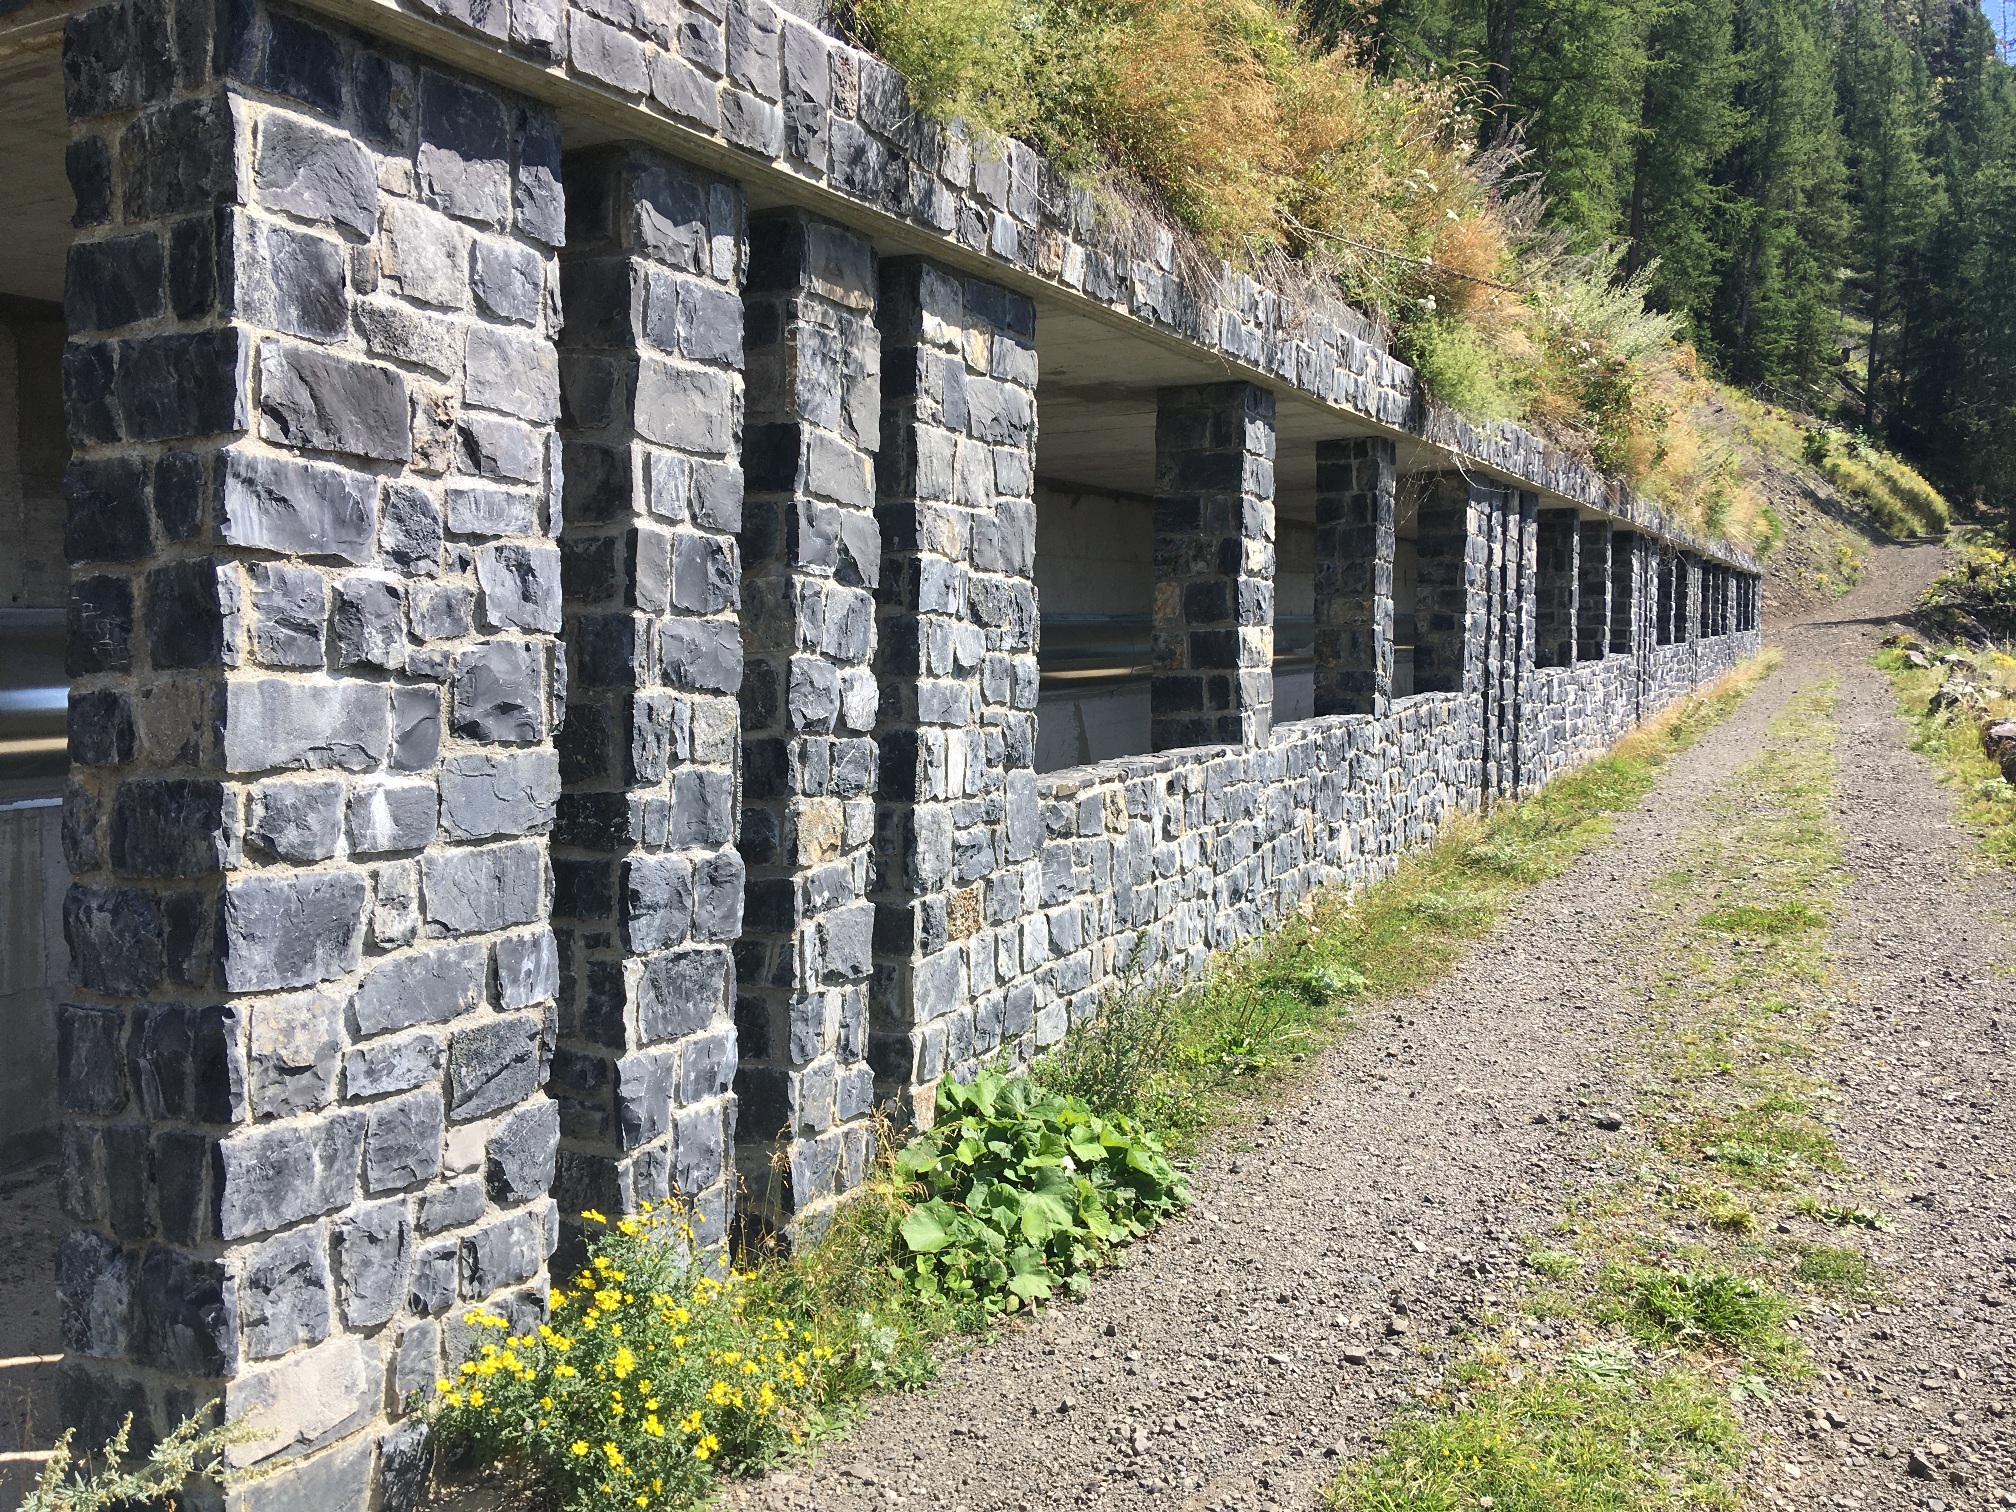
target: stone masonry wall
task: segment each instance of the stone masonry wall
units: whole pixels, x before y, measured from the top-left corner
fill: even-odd
[[[254,1435],[228,1455],[265,1468],[324,1450],[311,1465],[262,1481],[262,1495],[359,1505],[381,1458],[380,1428],[456,1347],[463,1308],[486,1302],[524,1320],[540,1311],[558,1119],[542,1089],[555,1025],[547,838],[560,785],[552,732],[561,717],[555,249],[562,237],[558,130],[545,110],[261,5],[104,4],[71,19],[63,53],[79,235],[68,265],[65,388],[75,450],[67,478],[73,776],[64,839],[76,879],[65,904],[74,998],[60,1011],[61,1198],[77,1227],[61,1245],[65,1420],[89,1443],[133,1411],[142,1440],[221,1393],[231,1417],[256,1412]],[[416,1491],[417,1435],[404,1424],[382,1439],[390,1505]]]
[[[588,1208],[621,1212],[675,1194],[688,1203],[699,1243],[721,1241],[733,1200],[728,1178],[735,1123],[730,1091],[736,1068],[732,946],[742,930],[744,869],[736,847],[741,668],[740,575],[744,210],[740,189],[638,148],[609,148],[566,160],[569,242],[562,259],[565,510],[563,553],[571,700],[560,742],[562,790],[553,841],[561,983],[560,1040],[551,1084],[563,1125],[558,1197],[568,1220]]]
[[[1035,586],[1035,310],[1026,299],[918,259],[884,265],[879,313],[883,347],[882,449],[877,464],[878,510],[884,553],[878,603],[879,747],[871,1046],[879,1098],[902,1117],[931,1117],[930,1087],[944,1073],[964,1074],[1004,1046],[1025,1057],[1034,1021],[1010,1010],[995,981],[1044,946],[1013,927],[1022,910],[1013,882],[1026,876],[1041,837],[1035,772],[1038,614]]]
[[[882,548],[875,512],[874,458],[879,449],[880,367],[875,253],[859,236],[799,212],[787,210],[752,222],[745,300],[749,395],[745,458],[742,851],[750,869],[743,934],[736,947],[740,1172],[753,1220],[778,1225],[818,1208],[858,1182],[869,1158],[873,1074],[867,1060],[874,907],[868,898],[875,826],[877,683],[872,664]]]

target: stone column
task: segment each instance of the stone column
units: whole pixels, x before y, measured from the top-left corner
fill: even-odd
[[[1487,512],[1498,506],[1503,490],[1454,472],[1422,475],[1418,533],[1416,691],[1482,694],[1488,609],[1485,577],[1488,564]]]
[[[875,886],[876,925],[871,1047],[879,1094],[901,1115],[929,1124],[935,1082],[1004,1050],[1011,1061],[1026,1060],[1038,1040],[1032,983],[1001,987],[1049,958],[1040,916],[1024,928],[1042,884],[1034,858],[1042,838],[1034,764],[1038,615],[1034,579],[1035,311],[1028,299],[908,258],[883,266],[879,317],[885,374],[877,484],[884,561],[878,598],[877,665],[881,684]]]
[[[877,263],[870,245],[853,233],[793,210],[752,220],[745,292],[748,390],[745,456],[742,852],[749,868],[743,934],[738,946],[738,1162],[756,1221],[778,1228],[820,1214],[833,1195],[858,1181],[871,1154],[872,1073],[866,1058],[874,908],[868,897],[875,818],[877,685],[871,664],[882,547],[874,512],[880,397],[880,345],[875,323]]]
[[[92,1446],[132,1412],[139,1444],[216,1397],[253,1426],[227,1458],[273,1471],[256,1497],[360,1509],[382,1452],[386,1506],[405,1508],[419,1492],[421,1423],[382,1430],[468,1343],[463,1310],[480,1302],[528,1323],[542,1311],[557,1115],[544,1092],[557,989],[546,842],[559,786],[553,731],[560,718],[555,248],[563,238],[557,125],[548,110],[258,5],[118,4],[73,15],[63,45],[79,235],[68,262],[65,388],[75,456],[66,479],[66,547],[74,566],[67,932],[76,992],[59,1013],[63,1204],[79,1226],[60,1246],[65,1419]]]
[[[1676,615],[1675,640],[1691,643],[1701,638],[1701,614],[1703,599],[1701,563],[1692,553],[1676,553]]]
[[[1510,727],[1503,742],[1510,755],[1510,771],[1504,775],[1510,792],[1524,792],[1531,763],[1528,749],[1531,737],[1525,710],[1525,698],[1534,681],[1537,627],[1538,496],[1526,490],[1505,494],[1506,537],[1508,562],[1505,662],[1499,673],[1504,689],[1500,718]]]
[[[1318,716],[1341,714],[1385,715],[1391,705],[1394,662],[1393,581],[1395,546],[1395,450],[1392,442],[1374,437],[1317,443],[1314,712]]]
[[[1536,662],[1540,667],[1566,667],[1575,664],[1581,539],[1579,512],[1572,508],[1549,508],[1538,511],[1538,575],[1536,589],[1537,633]]]
[[[742,650],[739,617],[744,214],[739,188],[638,147],[612,147],[568,158],[569,236],[561,267],[566,519],[563,542],[570,705],[560,744],[562,791],[553,841],[562,995],[552,1089],[562,1116],[559,1198],[568,1221],[588,1207],[625,1212],[674,1195],[689,1206],[700,1243],[719,1243],[728,1224],[735,1060],[732,944],[741,930],[744,871],[734,844]]]
[[[1275,549],[1274,470],[1274,396],[1268,389],[1236,382],[1161,390],[1158,396],[1154,558],[1157,577],[1153,609],[1152,745],[1157,750],[1210,744],[1257,745],[1268,741],[1271,723]]]
[[[1577,610],[1576,657],[1577,661],[1601,661],[1607,653],[1611,612],[1612,557],[1612,526],[1608,520],[1581,521]]]
[[[1630,654],[1635,648],[1633,632],[1638,600],[1637,585],[1640,537],[1632,532],[1614,529],[1611,534],[1609,588],[1610,609],[1606,634],[1607,649],[1610,654]]]

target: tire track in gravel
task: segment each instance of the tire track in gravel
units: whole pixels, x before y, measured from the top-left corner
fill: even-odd
[[[1703,796],[1735,774],[1789,696],[1830,667],[1841,675],[1840,814],[1853,870],[1835,942],[1843,980],[1858,983],[1839,1053],[1819,1069],[1853,1090],[1838,1131],[1849,1156],[1890,1182],[1908,1219],[1874,1248],[1905,1301],[1899,1313],[1833,1318],[1809,1333],[1826,1368],[1808,1394],[1782,1396],[1763,1418],[1803,1477],[1753,1489],[1800,1506],[1922,1506],[1927,1495],[1973,1507],[2010,1477],[1994,1373],[2008,1367],[1987,1295],[2016,1276],[1998,1273],[1999,1245],[2016,1254],[2006,1215],[2012,1152],[2007,1120],[1985,1092],[2003,1052],[1996,971],[2016,890],[2006,873],[1974,873],[1970,841],[1950,823],[1951,800],[1908,749],[1870,654],[1883,617],[1904,610],[1940,561],[1936,549],[1886,549],[1850,599],[1785,632],[1787,662],[1720,726],[1668,767],[1656,791],[1617,821],[1616,834],[1532,892],[1430,992],[1376,1008],[1267,1114],[1220,1137],[1195,1170],[1196,1212],[1130,1249],[1126,1268],[1102,1273],[1085,1303],[1054,1308],[951,1362],[930,1393],[883,1399],[815,1462],[729,1491],[730,1505],[766,1512],[858,1512],[891,1505],[966,1509],[1311,1507],[1343,1454],[1363,1454],[1413,1389],[1434,1385],[1479,1315],[1515,1295],[1528,1234],[1542,1232],[1566,1197],[1603,1173],[1608,1141],[1592,1115],[1629,1091],[1610,1082],[1613,1040],[1641,1005],[1626,986],[1635,946],[1656,938],[1645,883],[1675,863]],[[1911,1446],[1948,1448],[1927,1466],[1971,1477],[1965,1488],[1906,1475]],[[1859,1371],[1922,1405],[1872,1413]],[[1831,1404],[1849,1428],[1814,1432],[1808,1411]],[[1924,1387],[1934,1366],[1964,1373]]]

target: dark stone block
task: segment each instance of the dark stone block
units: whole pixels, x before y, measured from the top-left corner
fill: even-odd
[[[239,1341],[249,1359],[275,1358],[302,1344],[313,1344],[327,1337],[331,1326],[331,1283],[321,1230],[308,1227],[258,1246],[245,1258],[239,1281],[236,1320]]]
[[[130,669],[133,610],[131,586],[123,579],[103,576],[80,579],[72,583],[67,613],[66,672],[71,677]]]
[[[265,229],[266,273],[273,287],[273,323],[282,330],[317,341],[339,341],[349,332],[350,314],[346,298],[347,260],[343,246],[327,238],[276,226]],[[406,431],[409,422],[401,415],[396,429]],[[323,403],[336,404],[335,396],[324,396]]]
[[[220,1260],[202,1259],[160,1246],[151,1247],[142,1260],[134,1291],[134,1355],[142,1362],[185,1376],[210,1380],[222,1375],[237,1355],[234,1310],[225,1292],[229,1279]]]
[[[64,320],[72,336],[118,328],[160,316],[164,307],[164,255],[160,236],[150,231],[100,240],[74,242],[69,249],[64,290]]]
[[[109,1117],[124,1110],[128,1096],[122,1052],[125,1018],[118,1010],[67,1004],[57,1009],[57,1090],[63,1106],[70,1111]]]
[[[152,552],[146,463],[138,457],[116,457],[71,462],[64,474],[65,515],[64,540],[66,559],[74,564],[95,561],[135,561]]]
[[[157,1206],[163,1237],[173,1244],[199,1246],[211,1239],[215,1232],[214,1213],[207,1182],[215,1140],[199,1131],[171,1128],[156,1134],[152,1159]]]
[[[120,343],[115,388],[121,427],[127,439],[153,442],[242,430],[246,424],[244,353],[240,332],[233,327],[213,331],[168,334]]]
[[[269,440],[306,450],[334,452],[386,461],[407,461],[412,457],[412,426],[404,378],[396,370],[348,359],[320,349],[291,346],[268,340],[260,348],[262,434]]]
[[[206,559],[170,562],[147,573],[144,616],[151,664],[157,670],[221,665],[224,651],[224,619],[220,602],[217,565]]]
[[[552,1187],[560,1129],[557,1104],[544,1098],[514,1113],[490,1139],[486,1148],[486,1185],[491,1198],[501,1206],[511,1206],[544,1196]]]
[[[179,221],[171,228],[169,241],[168,284],[170,306],[177,320],[194,321],[216,309],[218,293],[218,266],[216,242],[216,217],[197,215]]]
[[[71,437],[78,444],[121,440],[121,422],[113,394],[116,371],[116,350],[114,342],[72,343],[66,345],[62,360],[63,387]]]
[[[235,1063],[235,1034],[231,1012],[221,1007],[189,1007],[178,1005],[150,1005],[139,1012],[127,1050],[127,1072],[141,1112],[149,1119],[221,1124],[230,1122],[241,1112],[237,1090],[242,1077]]]
[[[459,1123],[525,1102],[537,1089],[540,1066],[541,1024],[536,1017],[520,1016],[499,1019],[456,1034],[450,1041],[447,1076],[450,1118]]]
[[[158,902],[154,894],[137,889],[72,886],[64,898],[64,932],[71,951],[74,979],[89,990],[120,996],[140,996],[153,992],[160,983],[163,969],[163,937]]]
[[[203,524],[205,481],[204,459],[195,453],[177,452],[161,456],[154,469],[153,504],[155,518],[165,539],[175,541],[192,540],[200,531]]]
[[[104,1358],[123,1358],[130,1346],[132,1275],[127,1253],[111,1239],[89,1231],[73,1231],[65,1236],[57,1251],[56,1279],[63,1344],[69,1352]]]
[[[419,151],[420,186],[422,199],[449,214],[495,226],[504,226],[510,214],[510,123],[504,103],[486,91],[441,73],[426,71],[420,80]]]
[[[296,99],[333,118],[342,116],[345,71],[342,45],[328,31],[276,10],[268,15],[268,39],[255,80],[267,89]]]
[[[222,97],[207,95],[142,112],[122,132],[120,151],[125,169],[124,214],[129,222],[138,223],[211,209],[232,192],[236,173],[234,129],[230,111]]]
[[[165,962],[169,979],[179,985],[200,988],[209,985],[215,940],[211,927],[208,893],[200,889],[165,892],[160,898]]]
[[[728,955],[715,949],[660,954],[647,960],[638,986],[638,1034],[643,1045],[674,1042],[698,1031],[727,1010],[732,993]]]
[[[210,875],[221,868],[225,843],[222,785],[216,782],[179,779],[148,780],[133,778],[120,785],[112,806],[109,836],[112,867],[119,876],[131,878],[190,878]]]
[[[124,693],[113,688],[81,692],[71,690],[68,718],[69,749],[72,763],[83,766],[117,766],[132,761],[136,747],[136,730],[130,701]]]
[[[78,228],[104,224],[111,219],[112,179],[111,149],[103,137],[89,136],[73,140],[66,148],[65,167],[76,205],[71,224]]]
[[[72,122],[131,109],[137,94],[137,72],[133,51],[129,7],[125,4],[105,4],[70,17],[65,26],[62,51],[62,67],[66,114]]]

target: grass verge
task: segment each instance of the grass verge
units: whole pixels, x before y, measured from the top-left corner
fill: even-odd
[[[2001,865],[2016,865],[2016,787],[2004,779],[1999,763],[1988,755],[1982,741],[1982,723],[1976,712],[1962,705],[1933,709],[1932,699],[1953,668],[1935,659],[1929,666],[1915,666],[1906,648],[1892,647],[1878,651],[1877,666],[1888,674],[1911,733],[1911,747],[1931,760],[1942,781],[1956,793],[1957,818],[1977,837],[1985,855]],[[1971,658],[1978,684],[2003,707],[2005,718],[2016,698],[2016,659],[1990,649]]]
[[[1829,815],[1836,774],[1832,686],[1822,685],[1794,697],[1757,756],[1709,798],[1677,866],[1654,882],[1654,948],[1637,941],[1646,1005],[1616,1068],[1639,1093],[1636,1123],[1611,1151],[1608,1176],[1566,1204],[1545,1244],[1528,1257],[1533,1276],[1518,1303],[1421,1409],[1402,1416],[1377,1453],[1345,1469],[1330,1488],[1331,1505],[1357,1512],[1488,1506],[1566,1512],[1735,1507],[1754,1483],[1759,1436],[1744,1424],[1743,1407],[1807,1372],[1797,1313],[1879,1294],[1880,1280],[1844,1231],[1819,1244],[1775,1233],[1795,1215],[1842,1230],[1882,1225],[1881,1215],[1836,1200],[1850,1180],[1828,1127],[1833,1093],[1812,1066],[1825,1033],[1832,901],[1843,881],[1840,836]],[[1527,1319],[1551,1319],[1545,1339],[1527,1333]]]

